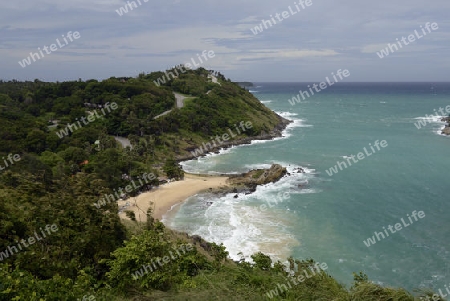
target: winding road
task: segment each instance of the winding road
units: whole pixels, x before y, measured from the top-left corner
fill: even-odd
[[[184,99],[187,98],[187,97],[181,94],[177,93],[174,92],[174,95],[176,99],[177,105],[178,108],[182,108],[184,105]]]
[[[173,92],[176,99],[176,104],[178,108],[182,108],[184,105],[184,101],[187,97],[181,94],[174,92]],[[156,119],[167,114],[171,112],[173,110],[169,110],[164,112],[163,113],[158,115],[153,118]]]
[[[121,143],[122,147],[125,148],[128,146],[132,149],[132,146],[130,140],[124,137],[115,136],[114,139],[120,143]]]

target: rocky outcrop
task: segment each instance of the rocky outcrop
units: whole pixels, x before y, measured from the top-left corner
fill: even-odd
[[[442,129],[442,134],[446,135],[450,135],[450,117],[444,117],[446,118],[442,118],[441,121],[446,122],[447,122],[447,124],[443,130]]]
[[[448,125],[442,130],[442,134],[446,135],[450,135],[450,126]]]
[[[230,184],[238,186],[245,186],[251,188],[256,188],[257,185],[262,185],[270,183],[274,183],[281,179],[281,178],[287,174],[286,168],[278,164],[274,164],[268,169],[260,169],[252,170],[246,173],[239,175],[230,177],[228,181]]]
[[[230,178],[227,181],[228,186],[218,188],[209,190],[210,193],[217,194],[225,195],[230,193],[234,193],[234,198],[238,198],[240,193],[250,194],[255,191],[257,186],[276,182],[286,175],[289,175],[285,167],[278,164],[274,164],[268,169],[260,169],[252,170],[246,173],[236,175],[224,174],[219,175],[222,176],[226,176]]]

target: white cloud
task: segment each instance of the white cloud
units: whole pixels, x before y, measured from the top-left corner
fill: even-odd
[[[335,51],[330,49],[322,50],[312,50],[306,49],[302,50],[296,49],[264,49],[260,50],[255,50],[243,55],[239,55],[236,60],[245,60],[268,59],[290,59],[301,58],[312,57],[335,56],[340,54]]]
[[[449,34],[447,29],[450,25],[446,13],[450,8],[449,0],[433,0],[433,6],[422,0],[399,0],[381,5],[374,1],[361,4],[361,0],[321,1],[313,0],[313,5],[303,12],[255,36],[249,30],[271,14],[279,12],[293,4],[293,0],[281,0],[277,2],[266,0],[231,0],[215,2],[208,0],[179,0],[142,2],[142,6],[119,18],[115,10],[126,4],[127,0],[25,0],[21,1],[3,1],[0,13],[0,34],[2,38],[0,45],[2,76],[7,78],[42,77],[58,79],[76,72],[65,69],[66,64],[55,64],[66,60],[72,62],[77,68],[77,76],[85,78],[103,76],[121,76],[117,72],[153,71],[187,61],[203,50],[214,50],[217,56],[204,66],[219,70],[229,70],[227,77],[236,76],[256,81],[263,76],[272,76],[278,80],[289,80],[302,75],[290,70],[295,66],[302,65],[302,74],[319,77],[337,66],[363,66],[360,80],[370,80],[373,74],[382,72],[386,66],[381,64],[375,53],[401,37],[411,33],[427,22],[438,22],[439,30],[400,50],[388,60],[391,67],[401,71],[406,63],[419,71],[425,67],[419,63],[427,59],[426,68],[444,70],[448,63]],[[17,61],[36,49],[50,44],[70,30],[80,32],[82,39],[25,70],[20,70]],[[449,80],[448,73],[433,73],[438,79]],[[406,81],[413,71],[395,75],[397,80],[402,76]]]
[[[374,44],[363,46],[361,50],[362,53],[375,53],[387,47],[387,43],[383,43],[385,44]]]

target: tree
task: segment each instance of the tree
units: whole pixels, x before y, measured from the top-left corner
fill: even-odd
[[[251,257],[255,263],[255,265],[256,267],[266,271],[270,270],[272,262],[271,258],[269,256],[264,254],[260,252],[257,253],[251,256]]]
[[[131,219],[129,220],[136,221],[136,216],[134,212],[132,211],[126,210],[128,211],[125,211],[126,216],[129,218]]]
[[[176,180],[183,179],[184,177],[184,172],[182,168],[175,160],[171,158],[172,159],[167,159],[164,165],[163,169],[166,174],[168,178],[175,178]]]

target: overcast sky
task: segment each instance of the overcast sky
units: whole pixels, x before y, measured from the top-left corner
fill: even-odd
[[[228,0],[224,1],[204,0],[140,0],[141,5],[135,0],[138,7],[121,16],[115,11],[128,3],[121,0],[34,0],[9,1],[3,0],[0,5],[0,79],[33,80],[37,78],[48,81],[97,78],[102,79],[114,76],[136,76],[141,72],[148,72],[165,69],[176,64],[189,62],[204,50],[213,50],[216,56],[201,64],[206,68],[220,71],[233,80],[266,81],[288,81],[292,82],[321,81],[338,69],[348,69],[351,75],[345,81],[450,81],[450,0],[402,0],[380,1],[350,0],[311,0],[313,4],[298,13],[293,0]],[[437,22],[439,29],[392,53],[381,60],[376,53],[397,39],[412,34],[428,22]],[[18,63],[40,48],[54,44],[58,38],[63,45],[62,35],[66,35],[70,31],[80,33],[80,38],[34,62],[23,68]],[[271,16],[287,10],[290,17],[255,35],[250,30]],[[293,16],[289,11],[289,5],[297,13]]]

